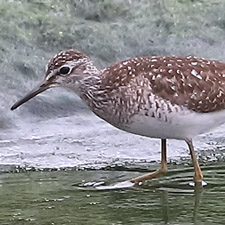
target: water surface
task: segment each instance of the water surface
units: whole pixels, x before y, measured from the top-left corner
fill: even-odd
[[[0,210],[0,224],[73,224],[82,225],[97,224],[101,225],[112,224],[129,224],[133,225],[140,224],[146,225],[159,224],[183,224],[187,225],[196,224],[225,224],[225,176],[224,171],[225,167],[223,163],[203,166],[203,171],[208,185],[202,189],[190,187],[188,184],[192,179],[193,172],[191,167],[186,167],[170,165],[170,172],[163,178],[155,179],[140,186],[128,189],[112,190],[97,190],[86,184],[92,182],[104,182],[111,184],[117,181],[122,181],[141,174],[142,172],[126,168],[90,171],[76,171],[72,170],[64,171],[55,171],[8,173],[2,172],[0,175],[0,197],[1,201]],[[154,170],[157,165],[152,165],[148,170]]]

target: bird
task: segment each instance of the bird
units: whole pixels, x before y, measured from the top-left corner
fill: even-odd
[[[87,106],[99,117],[115,127],[121,130],[138,135],[153,138],[157,138],[161,140],[161,162],[158,170],[133,178],[129,182],[133,185],[139,185],[145,181],[165,175],[168,170],[167,159],[167,139],[175,139],[185,141],[189,149],[194,169],[193,184],[203,186],[203,175],[197,158],[194,151],[193,138],[225,123],[225,63],[219,61],[206,59],[193,56],[149,56],[135,57],[116,62],[110,66],[100,70],[95,65],[93,61],[81,51],[74,49],[71,49],[62,51],[56,55],[48,62],[44,79],[40,85],[15,103],[11,108],[12,111],[35,96],[50,88],[57,87],[63,87],[74,91]]]

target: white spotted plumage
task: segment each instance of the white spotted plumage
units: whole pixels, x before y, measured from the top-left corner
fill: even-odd
[[[222,112],[225,107],[225,91],[224,87],[225,79],[225,64],[215,61],[197,58],[192,56],[184,57],[161,57],[157,56],[147,57],[138,57],[122,61],[100,71],[94,65],[90,59],[80,53],[75,53],[74,58],[80,58],[75,63],[81,62],[83,67],[77,69],[81,75],[79,82],[74,86],[71,77],[71,86],[76,92],[98,116],[115,126],[130,132],[152,137],[185,139],[201,133],[225,121],[225,117]],[[74,59],[69,52],[59,54],[49,62],[48,73],[55,67],[59,67],[63,64],[72,65]],[[218,121],[213,123],[207,122],[214,115],[219,116]],[[213,86],[218,85],[218,90]],[[199,121],[197,124],[195,120]]]
[[[186,57],[164,56],[138,57],[121,61],[109,67],[102,70],[98,70],[90,59],[81,52],[74,50],[68,50],[60,53],[51,59],[47,67],[45,80],[42,84],[12,106],[13,110],[36,95],[52,87],[62,86],[74,90],[96,115],[118,128],[135,134],[162,139],[162,159],[161,168],[157,171],[151,174],[132,179],[132,183],[138,183],[151,178],[158,176],[167,171],[166,160],[166,138],[179,139],[184,139],[188,145],[194,165],[195,172],[194,179],[195,183],[202,183],[202,173],[195,156],[192,142],[192,138],[211,129],[220,125],[225,122],[225,63],[191,56]]]

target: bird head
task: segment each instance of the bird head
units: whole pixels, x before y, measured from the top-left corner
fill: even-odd
[[[43,82],[17,102],[11,107],[11,111],[15,109],[32,98],[46,90],[53,87],[65,87],[74,89],[76,91],[78,88],[81,80],[90,75],[98,71],[96,67],[94,67],[91,60],[81,52],[76,50],[66,50],[68,51],[63,51],[58,54],[52,58],[49,62],[46,67],[46,72],[45,77]]]

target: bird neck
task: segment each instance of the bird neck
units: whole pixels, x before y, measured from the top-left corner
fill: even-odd
[[[84,64],[83,65],[82,70],[82,74],[84,78],[88,77],[99,76],[100,74],[100,70],[98,70],[96,66],[94,64],[90,59],[86,59]]]
[[[89,105],[91,101],[93,101],[95,98],[96,94],[95,94],[99,88],[101,84],[101,79],[100,77],[101,73],[100,69],[99,71],[96,66],[94,66],[93,62],[90,60],[88,60],[83,66],[80,78],[77,83],[76,92],[80,98],[86,102]]]
[[[100,79],[99,78],[101,72],[97,68],[89,58],[84,58],[83,60],[82,58],[82,63],[77,69],[76,67],[76,72],[75,76],[72,76],[70,80],[68,78],[68,85],[65,86],[70,89],[71,89],[76,92],[76,93],[79,97],[83,98],[83,97],[89,89],[95,88],[98,84]]]
[[[83,69],[81,77],[72,88],[77,94],[87,105],[94,113],[101,117],[101,112],[103,109],[102,103],[107,99],[107,94],[105,89],[102,89],[102,74],[105,70],[99,70],[93,65],[92,61],[88,61],[84,68]]]
[[[87,76],[83,78],[83,79],[79,81],[79,91],[82,98],[82,95],[87,95],[88,93],[97,91],[100,86],[101,82],[101,80],[99,76],[97,75],[99,74],[93,75],[95,74],[88,76]]]
[[[96,105],[98,105],[98,101],[99,101],[98,97],[98,93],[101,85],[101,80],[99,76],[97,75],[90,75],[92,76],[88,76],[81,80],[79,86],[78,93],[77,93],[79,96],[94,113],[96,110]]]

